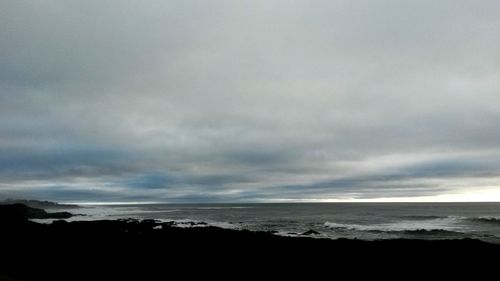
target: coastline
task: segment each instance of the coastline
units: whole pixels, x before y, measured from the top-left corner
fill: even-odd
[[[143,276],[139,280],[155,280],[170,270],[188,270],[189,274],[210,274],[214,268],[224,267],[224,271],[243,272],[256,273],[265,270],[276,273],[289,274],[295,271],[282,272],[282,266],[303,272],[316,269],[343,268],[354,265],[360,268],[375,268],[388,265],[411,270],[443,270],[444,265],[463,265],[471,269],[476,265],[484,266],[490,263],[496,263],[500,255],[500,245],[472,239],[425,240],[393,239],[370,241],[351,239],[329,239],[305,237],[285,237],[266,232],[227,229],[211,226],[184,228],[176,227],[171,223],[152,220],[108,220],[67,222],[61,219],[49,224],[41,224],[10,214],[3,214],[2,217],[17,217],[11,220],[4,220],[0,237],[1,241],[10,241],[3,246],[0,264],[0,276],[7,280],[62,280],[79,271],[77,279],[92,280],[94,274],[115,276],[110,280],[122,280],[137,276]]]

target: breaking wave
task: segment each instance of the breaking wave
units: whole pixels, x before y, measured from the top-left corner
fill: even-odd
[[[434,219],[438,219],[447,218],[447,216],[443,216],[427,215],[409,215],[407,216],[401,216],[400,218],[412,220],[419,220]]]
[[[410,220],[405,220],[387,223],[373,224],[366,225],[360,224],[352,224],[329,222],[325,222],[325,226],[331,229],[342,230],[367,231],[370,232],[399,232],[419,234],[456,233],[458,228],[457,224],[463,219],[459,217],[441,217],[437,218],[418,220],[414,219]]]
[[[253,207],[243,206],[211,206],[209,207],[198,207],[194,209],[201,210],[217,210],[234,209],[248,209]]]
[[[495,224],[500,225],[500,218],[496,217],[472,217],[474,218],[469,218],[470,221],[478,222],[483,223]]]

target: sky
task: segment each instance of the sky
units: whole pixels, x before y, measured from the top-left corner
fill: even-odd
[[[164,0],[132,1],[115,0],[59,1],[2,0],[0,4],[0,198],[25,198],[72,202],[284,202],[367,201],[500,201],[500,31],[500,0],[377,0],[169,1]]]

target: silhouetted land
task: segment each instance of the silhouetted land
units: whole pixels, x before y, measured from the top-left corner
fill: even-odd
[[[21,204],[34,208],[49,209],[58,209],[65,208],[63,209],[79,208],[79,206],[78,205],[70,204],[64,204],[48,201],[33,200],[21,199],[7,199],[3,201],[0,201],[0,205],[4,205]]]
[[[341,239],[334,240],[305,237],[283,237],[264,232],[231,230],[208,226],[191,228],[174,227],[171,222],[162,223],[152,220],[114,220],[70,222],[58,221],[51,224],[40,224],[29,221],[28,218],[44,216],[51,217],[48,213],[19,204],[0,206],[1,231],[0,280],[180,280],[196,278],[209,278],[241,280],[248,277],[262,279],[307,276],[308,280],[315,276],[337,277],[347,275],[353,278],[361,276],[385,276],[396,275],[403,271],[402,279],[429,274],[436,277],[436,270],[447,275],[459,275],[478,271],[476,277],[488,270],[494,271],[500,260],[500,245],[468,239],[460,240],[390,240],[368,241]],[[56,217],[66,213],[55,213]]]
[[[73,214],[66,212],[47,212],[43,209],[33,208],[22,204],[16,203],[18,204],[12,204],[0,205],[0,221],[4,223],[14,223],[25,222],[29,219],[51,219],[49,218],[58,219],[64,219],[69,218],[73,216]]]

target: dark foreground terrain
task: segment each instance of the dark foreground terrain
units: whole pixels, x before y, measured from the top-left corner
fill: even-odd
[[[314,239],[309,237],[281,237],[269,233],[232,230],[210,227],[181,228],[151,220],[123,220],[66,222],[61,220],[50,224],[40,224],[29,221],[30,217],[59,218],[67,217],[69,213],[49,213],[19,204],[0,206],[1,233],[0,280],[155,280],[228,279],[240,280],[249,277],[253,279],[286,278],[291,277],[311,279],[319,275],[334,279],[364,277],[395,277],[402,280],[414,277],[434,277],[438,274],[449,276],[472,276],[478,278],[486,273],[496,273],[500,264],[500,246],[471,239],[430,241],[418,240],[387,240],[375,241]]]

